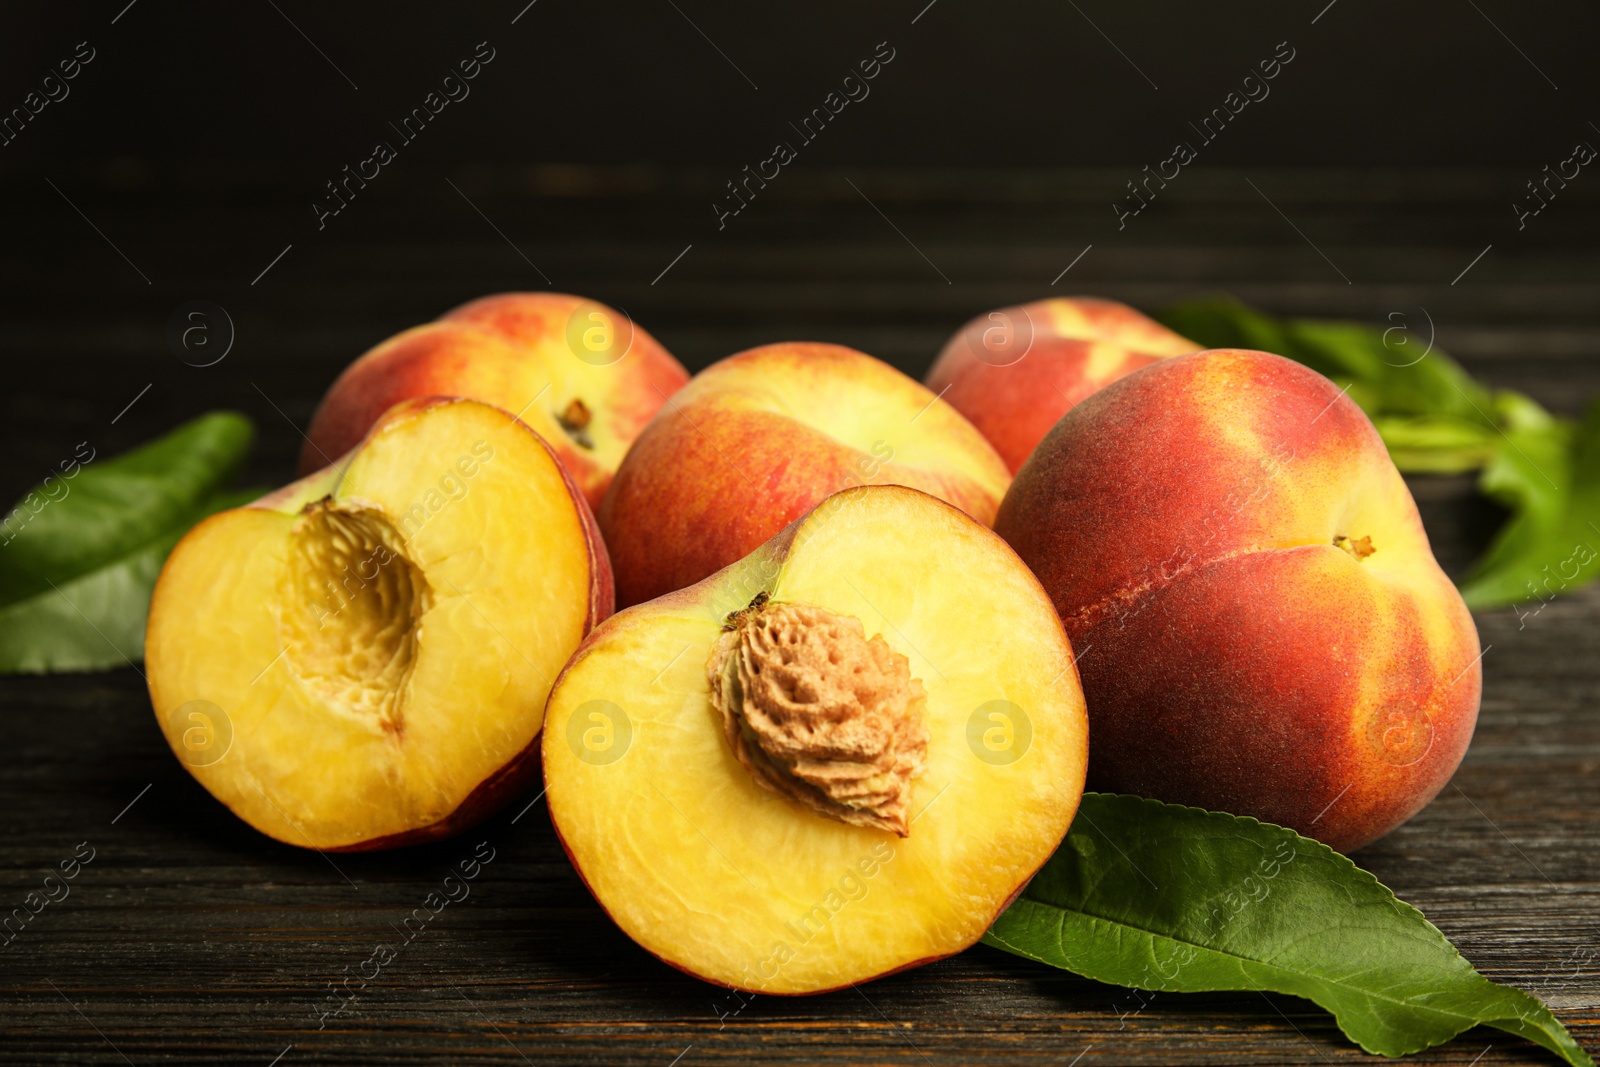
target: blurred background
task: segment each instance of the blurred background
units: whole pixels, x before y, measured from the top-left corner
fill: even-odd
[[[231,5],[115,0],[109,3],[11,6],[0,34],[0,360],[5,364],[3,491],[14,499],[83,438],[113,453],[212,407],[247,410],[263,432],[252,480],[283,481],[314,403],[344,364],[381,339],[488,291],[556,288],[621,306],[693,369],[752,344],[788,339],[832,340],[865,349],[919,376],[950,332],[985,309],[1053,294],[1094,293],[1154,310],[1183,297],[1223,289],[1273,312],[1399,324],[1456,356],[1491,384],[1523,389],[1554,410],[1576,414],[1585,401],[1569,372],[1600,351],[1599,177],[1579,176],[1530,190],[1586,142],[1600,147],[1595,6],[1555,0],[1444,0],[1403,6],[1351,0],[1206,5],[1090,1],[979,6],[965,0],[757,7],[704,0],[579,4],[566,0],[440,6],[256,0]],[[234,336],[225,358],[207,367],[167,337],[175,311],[195,299],[224,308]]]

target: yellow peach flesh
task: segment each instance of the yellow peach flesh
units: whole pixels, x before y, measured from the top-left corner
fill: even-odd
[[[762,549],[697,585],[627,611],[591,635],[552,693],[543,748],[551,814],[573,860],[601,903],[630,936],[667,962],[717,983],[768,993],[804,993],[839,987],[958,951],[974,942],[1063,837],[1078,803],[1086,758],[1085,713],[1069,646],[1041,587],[999,539],[968,517],[920,492],[900,487],[865,487],[837,494]],[[912,781],[910,836],[845,824],[758,786],[732,753],[708,688],[705,666],[728,613],[744,607],[758,592],[852,617],[904,657],[925,688],[929,738],[925,770]],[[994,720],[983,710],[1011,709]]]
[[[352,847],[433,826],[451,815],[485,781],[535,741],[550,684],[590,622],[592,565],[581,514],[555,457],[524,427],[487,405],[464,401],[420,406],[384,418],[335,479],[319,476],[328,496],[304,502],[294,491],[276,498],[284,511],[258,505],[216,515],[185,537],[162,574],[151,612],[146,651],[153,704],[180,758],[186,755],[172,713],[192,700],[221,708],[231,730],[231,748],[215,762],[185,761],[202,784],[251,825],[287,843],[327,849]]]

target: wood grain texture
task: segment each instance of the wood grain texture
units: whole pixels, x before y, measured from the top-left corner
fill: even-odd
[[[1427,308],[1440,344],[1492,385],[1521,389],[1569,414],[1600,392],[1600,198],[1579,188],[1521,235],[1505,206],[1521,179],[1489,172],[1321,173],[1196,171],[1150,212],[1118,232],[1108,205],[1127,176],[1117,172],[854,174],[798,171],[721,232],[708,209],[712,177],[632,169],[570,173],[541,169],[449,173],[517,247],[514,251],[433,172],[413,166],[320,235],[303,218],[314,175],[222,175],[198,190],[174,177],[137,197],[63,186],[155,283],[148,287],[82,224],[50,214],[17,216],[1,256],[4,456],[0,487],[13,497],[81,439],[113,452],[211,407],[246,410],[262,432],[251,481],[286,481],[313,403],[345,362],[386,335],[487,291],[543,287],[529,260],[565,289],[623,306],[693,368],[757,342],[797,338],[853,343],[919,375],[946,336],[974,313],[1055,292],[1092,292],[1147,306],[1221,287],[1276,311],[1372,319]],[[135,667],[99,675],[0,679],[0,911],[14,907],[84,841],[95,859],[0,952],[0,1063],[387,1064],[435,1063],[728,1064],[1276,1064],[1369,1062],[1318,1009],[1292,998],[1249,995],[1134,995],[981,948],[917,971],[815,999],[736,998],[668,968],[634,946],[597,908],[560,851],[541,801],[529,796],[463,839],[388,854],[326,856],[273,843],[248,829],[203,792],[166,750]],[[1356,858],[1443,929],[1488,976],[1539,993],[1590,1050],[1600,1047],[1600,587],[1520,617],[1509,608],[1480,615],[1486,692],[1477,737],[1457,778],[1421,816]],[[329,985],[357,968],[481,840],[495,851],[463,902],[448,906],[337,1019],[318,1025]],[[1459,575],[1490,535],[1498,515],[1459,478],[1412,480],[1441,561]],[[162,333],[173,307],[195,297],[225,304],[239,329],[235,351],[213,368],[186,367],[167,351]],[[1417,1063],[1550,1063],[1529,1044],[1480,1028]],[[247,283],[287,243],[296,246],[256,287]],[[15,175],[0,184],[11,199],[37,191]],[[1250,186],[1251,180],[1318,246],[1314,249]],[[1094,247],[1055,288],[1049,281],[1090,243]],[[1455,286],[1450,281],[1489,243],[1496,247]],[[115,423],[109,421],[147,382],[153,388]]]

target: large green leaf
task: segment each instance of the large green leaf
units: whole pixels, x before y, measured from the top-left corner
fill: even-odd
[[[1208,347],[1247,347],[1278,353],[1308,365],[1340,384],[1373,420],[1399,469],[1413,473],[1459,473],[1481,469],[1480,490],[1510,508],[1512,516],[1462,585],[1463,596],[1474,609],[1514,603],[1523,618],[1555,595],[1600,577],[1600,416],[1593,411],[1583,425],[1552,416],[1529,397],[1510,391],[1491,392],[1472,380],[1449,356],[1395,325],[1384,329],[1357,323],[1275,319],[1225,296],[1180,303],[1159,316],[1168,326]]]
[[[253,440],[253,427],[243,415],[217,411],[190,422],[158,440],[116,458],[100,459],[81,447],[57,474],[25,497],[0,525],[0,674],[102,669],[140,660],[150,594],[163,561],[182,534],[207,514],[251,500],[259,492],[223,492],[245,457]]]
[[[1287,829],[1250,819],[1129,796],[1089,793],[1062,847],[985,936],[986,944],[1107,983],[1161,991],[1251,990],[1300,995],[1329,1010],[1344,1033],[1369,1052],[1397,1057],[1439,1044],[1475,1025],[1490,1025],[1534,1041],[1577,1067],[1593,1067],[1593,1062],[1543,1004],[1530,994],[1483,979],[1431,923],[1345,856]]]

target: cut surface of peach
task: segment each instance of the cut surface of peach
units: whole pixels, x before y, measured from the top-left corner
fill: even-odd
[[[489,812],[536,772],[535,745],[549,688],[568,656],[611,605],[609,570],[587,507],[545,442],[507,413],[479,402],[433,398],[400,403],[342,461],[249,506],[215,515],[189,533],[169,557],[153,597],[145,648],[153,707],[174,751],[206,788],[250,825],[286,843],[325,850],[381,847],[450,834]]]
[[[630,937],[663,960],[708,981],[762,993],[799,994],[838,988],[954,953],[972,944],[1059,844],[1078,806],[1088,753],[1085,708],[1069,642],[1042,588],[1000,538],[962,512],[912,488],[879,485],[836,493],[751,555],[696,585],[621,612],[587,638],[550,695],[543,749],[549,811],[568,853],[599,902]]]

